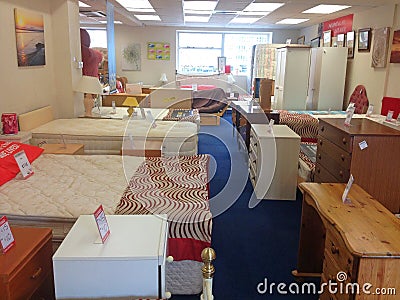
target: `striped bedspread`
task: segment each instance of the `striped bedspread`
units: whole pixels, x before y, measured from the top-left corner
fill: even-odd
[[[116,209],[116,214],[167,214],[169,226],[168,252],[177,260],[194,260],[201,261],[201,252],[205,247],[209,247],[211,243],[212,216],[209,208],[208,179],[208,169],[209,155],[197,155],[195,156],[163,157],[149,157],[140,165],[130,181]]]
[[[286,125],[290,128],[300,136],[302,142],[316,142],[318,133],[318,119],[313,117],[308,114],[303,114],[297,113],[281,110],[280,113],[280,124]]]

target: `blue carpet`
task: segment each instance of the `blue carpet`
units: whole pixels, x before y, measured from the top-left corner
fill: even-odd
[[[211,166],[213,176],[210,182],[210,204],[214,217],[213,222],[212,245],[217,257],[214,263],[216,271],[214,276],[213,289],[214,299],[319,299],[316,295],[301,295],[290,292],[288,285],[301,288],[301,283],[297,283],[291,273],[296,267],[301,211],[301,194],[298,193],[296,201],[286,201],[266,200],[262,201],[254,208],[250,209],[248,205],[253,193],[252,185],[248,179],[246,152],[238,146],[237,135],[232,133],[231,114],[227,112],[221,122],[221,126],[202,126],[199,138],[199,154],[210,154],[213,158]],[[186,296],[173,295],[172,300],[185,300],[200,299],[198,295]],[[285,283],[287,294],[280,294],[275,286],[270,283]],[[267,285],[258,286],[261,293],[257,291],[257,286],[266,281]],[[272,290],[263,291],[265,286]]]

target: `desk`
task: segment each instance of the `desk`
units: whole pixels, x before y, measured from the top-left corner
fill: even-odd
[[[250,101],[231,101],[232,113],[232,122],[234,127],[242,138],[245,143],[247,150],[250,142],[250,134],[251,124],[267,124],[269,121],[269,119],[274,119],[274,124],[279,124],[279,118],[280,114],[279,111],[264,111],[258,104],[254,104]]]
[[[114,93],[116,94],[103,95],[102,98],[103,98],[102,103],[103,106],[112,106],[112,101],[115,101],[115,105],[118,106],[122,106],[122,104],[128,96],[129,97],[135,97],[139,103],[145,98],[149,95],[147,94],[136,94],[118,93]]]
[[[344,272],[346,279],[342,283],[357,283],[361,286],[365,283],[370,283],[375,288],[386,288],[395,287],[398,292],[400,288],[400,221],[380,203],[363,190],[360,186],[353,184],[348,196],[351,200],[352,205],[344,204],[341,198],[345,185],[340,183],[303,183],[299,185],[303,193],[303,202],[297,270],[292,273],[297,276],[321,275],[321,282],[334,281],[338,272]],[[324,292],[319,299],[354,299],[349,295],[331,295]],[[365,295],[355,295],[355,299],[363,299]],[[382,299],[394,299],[394,295],[392,298],[378,297]],[[372,296],[367,299],[378,299]]]

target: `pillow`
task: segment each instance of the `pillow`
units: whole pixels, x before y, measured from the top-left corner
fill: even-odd
[[[44,150],[42,148],[26,144],[15,142],[0,142],[0,186],[12,179],[20,172],[18,165],[14,158],[14,154],[24,150],[30,163],[31,163],[38,157],[39,157]]]

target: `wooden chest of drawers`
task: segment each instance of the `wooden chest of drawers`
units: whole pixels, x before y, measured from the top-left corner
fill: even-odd
[[[319,300],[395,299],[391,292],[400,290],[400,243],[398,237],[400,233],[400,222],[397,218],[357,185],[353,185],[349,194],[351,205],[343,203],[341,197],[345,184],[331,184],[303,183],[299,186],[304,195],[303,204],[298,263],[297,275],[314,273],[321,274],[321,283],[333,283],[336,291],[325,286]],[[378,291],[385,291],[386,295],[377,295]],[[352,292],[359,288],[359,293]]]
[[[345,126],[343,118],[333,119],[319,119],[319,125],[315,182],[347,182],[351,173],[355,177],[355,183],[358,184],[387,208],[394,213],[400,212],[400,201],[399,184],[398,179],[400,175],[400,131],[366,119],[353,119],[350,126]],[[368,146],[363,149],[362,145]]]
[[[17,299],[54,299],[54,294],[52,264],[52,254],[51,229],[43,228],[35,228],[13,227],[12,230],[16,244],[5,254],[0,256],[0,300]]]

